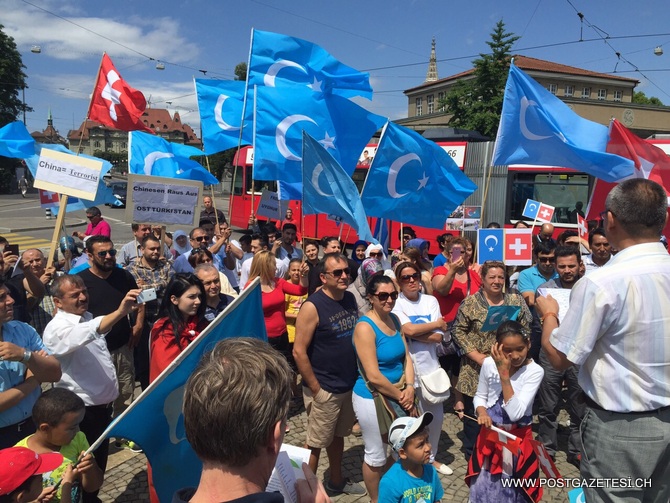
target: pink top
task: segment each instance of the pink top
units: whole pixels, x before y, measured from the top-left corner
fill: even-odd
[[[109,224],[104,220],[100,220],[94,227],[90,221],[85,232],[85,236],[96,235],[102,235],[111,238],[111,228]]]

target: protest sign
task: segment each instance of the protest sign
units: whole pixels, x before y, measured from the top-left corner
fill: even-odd
[[[282,220],[288,208],[289,202],[288,200],[280,201],[276,192],[265,190],[262,194],[257,210],[257,215],[272,219]]]
[[[34,187],[56,193],[76,197],[87,200],[95,200],[103,165],[102,160],[94,160],[45,148],[42,148],[39,158],[37,169],[35,174]]]
[[[203,183],[198,181],[130,174],[128,178],[128,189],[126,209],[126,221],[159,225],[180,225],[194,227],[198,225],[203,188]]]

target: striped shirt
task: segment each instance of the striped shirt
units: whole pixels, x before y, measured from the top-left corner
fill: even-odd
[[[670,257],[661,243],[646,243],[629,247],[621,251],[608,262],[607,266],[594,271],[578,281],[572,289],[569,309],[562,323],[551,335],[550,342],[572,362],[580,366],[579,383],[589,397],[605,409],[613,412],[650,411],[670,405],[670,395],[667,388],[670,377]]]

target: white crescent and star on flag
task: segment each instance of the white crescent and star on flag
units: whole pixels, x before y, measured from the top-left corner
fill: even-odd
[[[552,135],[540,135],[533,132],[528,128],[528,124],[526,118],[528,109],[534,107],[538,108],[537,102],[530,100],[525,96],[522,96],[520,102],[519,127],[522,135],[527,139],[533,141],[538,141],[547,139],[552,137]],[[561,131],[552,133],[556,136],[563,142],[567,144],[567,140]]]
[[[309,116],[301,114],[295,114],[286,117],[277,125],[275,135],[275,141],[277,149],[284,158],[289,161],[301,161],[302,157],[291,152],[287,144],[287,137],[289,129],[295,124],[304,121],[315,124],[318,128],[319,124]],[[323,137],[319,142],[325,149],[335,149],[335,143],[336,137],[332,136],[325,130]]]
[[[484,242],[485,246],[489,247],[489,251],[493,252],[495,248],[495,246],[497,246],[499,242],[497,237],[493,235],[488,235],[484,240]],[[494,241],[494,245],[489,245],[489,240],[493,240]]]
[[[217,124],[222,130],[229,131],[235,131],[240,129],[239,126],[233,126],[229,124],[223,119],[222,115],[222,111],[225,101],[231,97],[224,94],[220,94],[217,100],[216,104],[214,108],[214,117]]]
[[[322,196],[327,197],[331,197],[334,195],[331,193],[326,193],[321,187],[319,183],[319,177],[323,170],[323,165],[320,163],[315,166],[311,179],[311,183],[317,193]]]
[[[410,192],[399,193],[397,189],[397,179],[403,167],[412,161],[418,161],[421,166],[421,160],[417,154],[413,153],[408,153],[397,158],[390,166],[387,181],[387,190],[390,196],[396,199],[401,198],[409,194]],[[430,177],[427,177],[424,170],[422,177],[423,178],[417,179],[418,185],[416,192],[426,187]]]
[[[272,87],[276,87],[276,79],[279,72],[285,68],[294,68],[308,76],[309,76],[308,70],[303,66],[293,61],[281,59],[271,64],[265,74],[263,80],[265,86]],[[321,83],[323,82],[318,80],[315,75],[312,82],[306,85],[315,92],[322,92]]]

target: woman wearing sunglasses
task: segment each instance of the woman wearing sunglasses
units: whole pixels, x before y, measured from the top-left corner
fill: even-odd
[[[526,303],[521,295],[512,293],[504,293],[505,277],[505,266],[502,262],[488,261],[482,265],[481,271],[482,285],[480,290],[462,301],[452,328],[452,335],[463,353],[457,388],[463,395],[464,413],[471,417],[475,416],[473,401],[477,389],[481,367],[485,358],[491,355],[491,348],[496,340],[496,330],[505,317],[498,313],[489,320],[490,329],[483,330],[490,308],[497,306],[510,306],[518,308],[516,320],[523,326],[524,330],[529,331],[532,317]],[[464,423],[464,446],[466,453],[466,458],[470,458],[476,442],[480,426],[473,421],[467,419]]]
[[[441,315],[439,304],[433,296],[421,293],[421,274],[417,265],[410,262],[400,262],[395,269],[396,279],[400,287],[400,294],[393,311],[400,321],[414,365],[415,383],[415,393],[419,400],[419,405],[422,413],[428,411],[433,414],[433,420],[429,426],[429,441],[431,445],[430,461],[438,472],[445,475],[450,475],[454,472],[446,465],[435,460],[444,414],[443,403],[433,404],[423,398],[419,377],[428,375],[439,369],[440,365],[437,354],[437,346],[442,340],[447,325]]]
[[[365,449],[362,471],[364,482],[372,503],[377,502],[379,483],[383,474],[393,462],[387,455],[387,434],[381,435],[372,392],[379,393],[389,399],[402,414],[418,417],[414,399],[414,372],[398,319],[392,312],[398,295],[392,279],[383,275],[375,275],[369,281],[367,291],[372,308],[366,315],[361,317],[355,328],[353,340],[359,362],[359,375],[353,390],[353,406],[361,428]]]

